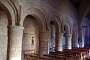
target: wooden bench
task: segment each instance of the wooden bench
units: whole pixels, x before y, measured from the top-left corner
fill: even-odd
[[[61,52],[59,51],[53,52],[48,55],[45,55],[41,56],[37,54],[33,54],[33,55],[29,53],[25,54],[24,53],[25,60],[78,60],[82,59],[83,60],[85,58],[86,60],[86,55],[90,54],[89,53],[90,48],[89,50],[89,48],[76,48],[69,50],[70,49],[65,49]]]

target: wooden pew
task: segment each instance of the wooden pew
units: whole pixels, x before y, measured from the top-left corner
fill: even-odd
[[[42,56],[35,54],[32,55],[28,53],[26,54],[24,54],[25,59],[28,60],[83,60],[86,59],[86,56],[84,59],[81,57],[83,57],[87,55],[88,55],[90,49],[88,48],[76,48],[69,50],[70,49],[65,49],[61,52],[59,51],[53,52],[48,55],[44,55]]]

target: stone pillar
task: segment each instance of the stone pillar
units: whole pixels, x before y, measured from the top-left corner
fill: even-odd
[[[85,35],[85,28],[82,27],[82,32],[81,30],[82,36],[82,42],[81,46],[83,49],[84,45]]]
[[[10,47],[9,56],[9,60],[21,60],[22,47],[22,42],[23,30],[24,28],[21,26],[13,26],[11,27],[10,36]]]
[[[40,50],[39,51],[41,55],[46,54],[48,54],[48,43],[50,39],[50,32],[40,32],[40,42],[38,43],[40,43],[39,47],[40,45]]]
[[[66,43],[67,49],[72,49],[72,34],[68,34],[67,32],[66,37]]]
[[[84,47],[84,33],[82,29],[80,29],[79,33],[79,35],[78,39],[79,37],[78,41],[79,47],[82,48]]]
[[[5,26],[5,24],[3,24],[3,22],[0,21],[0,24],[2,23],[3,25],[0,25],[0,60],[6,60],[7,59],[8,32],[7,32],[8,31],[7,26]],[[4,26],[3,25],[4,25]]]
[[[63,49],[63,35],[64,33],[59,32],[58,35],[58,51],[62,51]]]
[[[76,38],[76,34],[77,33],[73,32],[72,37],[72,48],[75,48],[76,46],[76,40],[77,36]]]
[[[75,44],[76,48],[79,48],[78,39],[78,32],[76,32],[75,37],[76,35],[75,39],[76,37],[75,41]]]

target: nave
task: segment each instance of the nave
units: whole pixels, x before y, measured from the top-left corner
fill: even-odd
[[[0,0],[0,60],[90,60],[90,0]]]

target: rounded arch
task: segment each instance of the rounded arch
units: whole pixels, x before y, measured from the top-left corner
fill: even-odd
[[[13,8],[10,2],[6,1],[7,0],[3,1],[5,0],[0,0],[0,8],[2,8],[2,9],[7,15],[9,22],[10,25],[15,25],[15,13]]]
[[[53,23],[55,26],[58,32],[62,32],[64,28],[63,22],[60,18],[59,16],[55,15],[49,18],[51,19],[48,21],[49,30],[50,28],[50,22],[54,22]]]
[[[57,32],[59,32],[59,26],[56,21],[50,21],[50,24],[49,26],[51,29],[51,25],[54,25]]]
[[[3,28],[0,28],[0,31],[3,33],[0,34],[1,38],[0,37],[1,41],[0,39],[1,42],[2,40],[4,45],[1,45],[7,48],[3,48],[4,53],[2,52],[0,52],[0,54],[2,54],[3,55],[4,54],[8,56],[4,56],[0,58],[2,59],[6,60],[4,59],[9,59],[10,45],[10,33],[11,29],[10,31],[12,25],[13,27],[15,24],[15,20],[16,20],[15,16],[15,12],[13,8],[14,8],[13,5],[12,6],[10,0],[0,0],[0,26]],[[1,46],[0,45],[0,47],[1,47]],[[5,49],[5,50],[4,51],[4,49]],[[8,51],[5,51],[6,50]]]
[[[23,26],[23,23],[26,16],[30,15],[36,18],[37,22],[40,24],[40,28],[42,31],[46,31],[47,29],[47,24],[45,15],[41,12],[42,11],[36,8],[32,8],[24,11],[23,12],[21,15],[20,25]]]
[[[28,52],[32,54],[38,54],[38,49],[39,51],[38,47],[39,49],[39,39],[40,41],[39,36],[40,38],[39,34],[41,29],[39,27],[40,25],[38,21],[35,17],[31,15],[27,15],[23,23],[24,28],[23,37],[23,49],[21,49],[25,52],[24,53]]]
[[[42,27],[42,22],[39,21],[39,17],[38,19],[35,15],[27,15],[24,20],[23,25],[24,27],[24,23],[25,23],[27,18],[29,18],[30,20],[30,18],[34,19],[34,21],[38,26],[39,29],[43,31],[42,28],[44,29],[44,27]],[[39,32],[41,32],[40,30]]]
[[[72,34],[73,28],[72,29],[72,24],[68,23],[67,23],[65,24],[64,25],[64,31],[69,34]]]
[[[10,27],[13,23],[12,19],[12,15],[10,13],[8,9],[4,4],[0,2],[0,33],[1,31],[0,35],[1,37],[0,38],[0,42],[2,42],[2,45],[1,43],[2,46],[0,46],[3,50],[5,52],[0,52],[1,55],[2,53],[2,57],[0,57],[0,58],[6,60],[4,59],[8,59],[9,54],[8,56],[9,52],[9,47],[10,43],[9,45],[10,41],[10,32],[9,34],[10,30],[9,27],[10,29]],[[5,47],[7,48],[4,48]]]
[[[0,13],[1,15],[6,14],[9,21],[9,24],[12,24],[11,17],[10,13],[9,12],[6,7],[2,4],[0,2]],[[4,13],[3,14],[3,12],[4,12]]]
[[[50,40],[48,41],[48,48],[50,49],[47,51],[50,53],[57,51],[58,46],[57,45],[59,44],[57,43],[58,42],[58,39],[57,38],[58,38],[58,34],[60,30],[59,30],[59,22],[55,18],[49,21],[48,23],[48,26],[49,26],[49,31],[50,31]],[[57,43],[57,44],[56,44]]]

